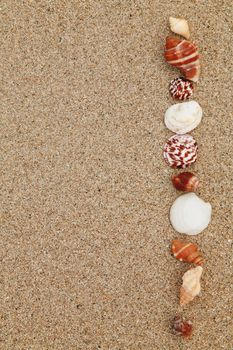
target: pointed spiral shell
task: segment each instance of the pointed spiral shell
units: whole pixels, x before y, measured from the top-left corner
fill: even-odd
[[[170,17],[169,18],[169,22],[171,31],[172,31],[175,33],[185,37],[187,39],[189,39],[190,35],[190,33],[188,23],[185,19]]]
[[[187,304],[193,300],[194,298],[194,296],[184,288],[182,287],[181,286],[180,293],[180,305],[183,306]]]
[[[182,286],[180,290],[180,305],[182,306],[187,304],[191,301],[199,294],[201,289],[200,280],[203,270],[202,266],[198,266],[196,267],[185,272],[185,273],[182,278],[183,282]]]
[[[201,265],[203,264],[203,259],[198,249],[197,245],[196,245],[192,243],[188,243],[182,242],[178,240],[173,240],[172,245],[172,252],[174,256],[177,260],[195,264],[200,266]]]
[[[171,65],[178,68],[184,75],[186,79],[196,82],[198,81],[200,73],[200,63],[198,50],[195,44],[191,42],[184,39],[179,39],[171,37],[166,38],[166,43],[164,55],[167,62]]]

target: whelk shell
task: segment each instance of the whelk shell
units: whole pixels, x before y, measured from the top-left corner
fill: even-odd
[[[191,301],[199,294],[201,289],[200,280],[203,269],[201,266],[198,266],[194,268],[189,270],[182,276],[183,282],[182,286],[180,290],[180,305],[182,306],[189,303]]]
[[[184,39],[180,39],[172,37],[167,37],[166,42],[164,55],[167,62],[173,66],[178,68],[184,75],[186,79],[196,82],[198,81],[200,73],[200,66],[199,53],[196,45],[191,42]]]
[[[169,18],[169,22],[171,31],[184,37],[189,40],[190,34],[188,23],[185,19],[170,17]]]
[[[192,243],[183,242],[178,240],[173,240],[171,249],[174,256],[177,260],[195,264],[199,266],[203,264],[203,259],[200,252],[198,250],[198,246]]]

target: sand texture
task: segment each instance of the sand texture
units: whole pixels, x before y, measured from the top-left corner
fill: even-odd
[[[1,317],[0,350],[233,350],[232,229],[233,146],[232,91],[233,51],[232,18],[232,0],[157,0],[151,1],[111,0],[2,0],[0,4],[1,52],[0,68],[1,124],[1,235],[0,239],[1,265],[0,309]],[[175,232],[168,221],[169,208],[179,194],[171,185],[170,176],[176,172],[165,164],[162,155],[163,144],[172,133],[164,126],[164,112],[173,102],[167,90],[171,79],[180,75],[179,71],[164,62],[163,49],[165,38],[169,33],[168,16],[182,16],[189,20],[192,39],[198,44],[202,58],[202,75],[196,87],[194,97],[202,106],[204,114],[201,124],[192,133],[199,145],[198,161],[190,168],[201,180],[199,196],[213,205],[213,215],[211,223],[205,231],[190,239],[198,245],[205,258],[201,295],[183,310],[179,305],[179,291],[183,274],[190,266],[174,259],[169,252],[172,238],[187,238]],[[181,313],[194,322],[194,335],[189,342],[172,334],[170,326],[175,313]]]

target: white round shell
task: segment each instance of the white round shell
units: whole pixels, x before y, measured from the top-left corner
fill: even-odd
[[[194,129],[198,126],[201,121],[202,117],[202,109],[198,102],[194,101],[185,102],[176,104],[169,107],[165,113],[165,118],[164,122],[168,129],[178,134],[184,134]]]
[[[196,235],[202,232],[208,225],[210,223],[211,217],[212,208],[210,204],[205,202],[201,199],[194,193],[188,193],[178,197],[174,202],[170,210],[170,221],[173,227],[177,232],[182,233],[189,235]]]

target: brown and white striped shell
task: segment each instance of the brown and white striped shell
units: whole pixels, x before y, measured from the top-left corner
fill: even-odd
[[[198,50],[195,44],[191,42],[184,39],[180,39],[172,37],[167,37],[166,42],[165,51],[164,55],[167,62],[171,65],[178,68],[184,75],[186,79],[196,82],[198,81],[200,73],[200,63]]]
[[[197,144],[195,140],[192,136],[187,134],[181,135],[179,135],[175,134],[168,139],[164,147],[164,150],[163,155],[166,162],[169,166],[176,168],[185,168],[187,167],[196,161],[197,157],[197,148],[198,150]]]
[[[203,263],[203,259],[201,254],[198,250],[198,246],[192,243],[183,242],[179,240],[173,240],[171,249],[174,256],[177,260],[195,264],[201,266]]]

